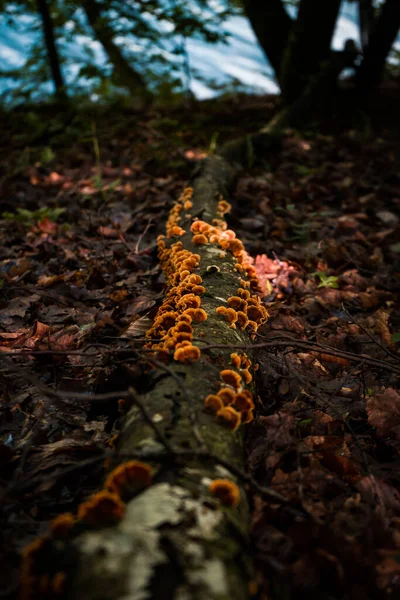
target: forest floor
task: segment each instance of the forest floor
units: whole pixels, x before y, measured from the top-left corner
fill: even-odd
[[[370,599],[395,597],[400,591],[400,392],[396,390],[400,369],[400,241],[400,144],[389,130],[287,132],[280,152],[262,156],[243,173],[233,194],[229,224],[254,257],[271,319],[256,335],[259,401],[256,420],[246,428],[247,465],[254,478],[305,507],[309,517],[297,521],[286,508],[252,495],[252,547],[257,569],[254,589],[258,598]],[[155,250],[157,234],[163,233],[167,215],[197,161],[224,142],[264,126],[276,108],[272,98],[238,98],[149,111],[146,115],[110,108],[80,114],[63,127],[57,114],[24,111],[2,118],[0,153],[0,386],[1,598],[16,596],[20,552],[24,545],[48,527],[49,520],[66,511],[74,511],[79,503],[98,487],[104,475],[104,452],[119,429],[117,402],[91,402],[87,394],[119,391],[132,384],[140,390],[145,379],[146,357],[140,354],[141,341],[163,296],[163,281]],[[87,393],[71,400],[62,392]]]

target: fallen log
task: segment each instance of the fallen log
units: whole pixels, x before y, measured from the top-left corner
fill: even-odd
[[[247,533],[249,517],[245,490],[235,474],[244,467],[242,440],[243,425],[253,420],[253,366],[251,352],[233,351],[236,346],[249,346],[259,325],[268,318],[259,298],[256,274],[242,243],[227,226],[224,216],[230,209],[227,198],[237,172],[223,157],[214,156],[204,161],[171,211],[167,224],[167,234],[158,240],[159,255],[166,281],[166,296],[147,335],[147,348],[153,368],[148,372],[149,390],[135,402],[136,394],[132,390],[132,403],[123,422],[116,449],[120,464],[107,478],[103,489],[80,506],[77,515],[63,514],[53,522],[48,533],[25,549],[22,573],[21,598],[73,598],[81,600],[142,599],[240,599],[248,598],[251,573]],[[229,348],[203,349],[212,344],[225,344]],[[218,460],[204,460],[204,451],[208,452]],[[122,461],[122,457],[139,456],[141,460]]]

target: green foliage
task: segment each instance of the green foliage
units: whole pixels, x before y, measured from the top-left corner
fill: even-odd
[[[397,332],[391,335],[391,341],[393,344],[400,343],[400,332]]]
[[[142,75],[151,91],[166,96],[167,100],[174,94],[188,88],[191,76],[186,47],[186,40],[191,37],[200,38],[211,43],[228,40],[222,24],[227,16],[237,13],[239,9],[228,0],[213,2],[206,0],[146,0],[131,0],[125,3],[118,0],[96,0],[99,23],[104,22],[114,35],[113,40],[133,69]],[[74,72],[74,79],[71,87],[74,95],[83,95],[98,99],[104,98],[109,99],[127,92],[122,79],[108,59],[104,50],[97,42],[95,33],[89,25],[81,3],[70,0],[48,0],[54,29],[57,47],[63,72]],[[34,0],[0,0],[0,12],[7,17],[7,22],[22,36],[28,30],[37,32],[38,41],[31,50],[29,60],[20,68],[0,75],[17,77],[20,83],[17,89],[8,93],[7,101],[43,100],[51,93],[50,74],[40,18]],[[86,39],[79,53],[72,52],[78,35]],[[27,17],[31,20],[29,25],[24,25]]]
[[[312,275],[317,277],[320,281],[318,288],[327,287],[336,289],[339,288],[339,281],[338,277],[334,276],[328,276],[326,272],[320,271],[319,271],[317,272],[312,273]]]
[[[43,148],[43,149],[40,156],[40,162],[43,164],[47,164],[51,162],[55,159],[55,155],[51,148],[47,146]]]
[[[17,208],[15,213],[7,212],[3,212],[1,216],[4,219],[10,221],[20,222],[27,226],[32,225],[37,222],[43,220],[47,218],[51,221],[57,221],[61,215],[66,212],[66,208],[56,208],[42,207],[35,211],[31,211],[27,209],[21,208]]]

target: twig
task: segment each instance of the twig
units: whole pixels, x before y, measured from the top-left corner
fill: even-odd
[[[364,334],[368,336],[371,341],[385,352],[385,354],[389,356],[399,362],[400,361],[400,357],[389,350],[382,344],[371,335],[369,331],[354,318],[346,309],[342,303],[342,309],[345,313],[351,320],[355,324],[359,327]]]

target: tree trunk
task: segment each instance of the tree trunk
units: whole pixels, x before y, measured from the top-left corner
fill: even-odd
[[[65,84],[62,76],[59,57],[56,46],[53,27],[48,5],[47,0],[36,0],[37,8],[42,21],[43,31],[52,78],[54,83],[56,94],[60,100],[66,100],[66,93]]]
[[[286,104],[290,104],[298,98],[309,83],[311,78],[321,71],[322,64],[329,59],[332,38],[340,7],[341,0],[326,0],[322,2],[318,0],[302,0],[300,4],[297,19],[293,26],[284,55],[280,81],[283,97]]]
[[[256,0],[244,0],[244,9],[260,44],[267,58],[275,72],[276,77],[279,81],[281,71],[282,59],[292,25],[292,21],[285,9],[281,0],[270,0],[263,2]]]
[[[374,92],[377,88],[382,79],[387,58],[391,48],[396,39],[400,26],[400,0],[386,0],[372,30],[368,45],[365,51],[363,60],[357,72],[356,79],[356,84],[359,91],[362,96],[367,96]]]
[[[127,87],[134,97],[148,98],[149,96],[144,79],[139,73],[135,71],[123,55],[119,47],[114,41],[114,33],[112,29],[108,24],[106,19],[101,14],[101,6],[94,0],[84,0],[82,5],[89,23],[96,35],[96,37],[103,47],[109,58],[114,68],[114,76],[116,81],[120,86]]]
[[[365,51],[368,45],[369,41],[370,34],[373,26],[374,21],[375,11],[373,5],[372,0],[358,0],[359,25],[362,51]]]

